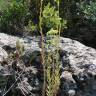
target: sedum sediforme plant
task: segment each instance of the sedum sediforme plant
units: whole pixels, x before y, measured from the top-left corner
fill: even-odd
[[[55,7],[56,6],[52,6],[49,2],[47,5],[47,6],[44,7],[43,14],[43,26],[49,29],[52,28],[57,28],[55,27],[60,25],[60,21],[61,19],[62,18],[58,17],[58,12]]]
[[[55,0],[56,5],[52,6],[51,6],[49,2],[48,5],[44,7],[44,11],[43,8],[43,0],[40,0],[40,5],[39,22],[39,29],[41,37],[41,55],[43,67],[44,73],[44,81],[42,93],[42,96],[56,96],[58,92],[60,83],[60,67],[59,50],[59,43],[60,35],[61,23],[61,19],[59,15],[59,2],[60,4],[59,0]],[[48,33],[44,32],[43,31],[44,25],[47,26],[47,27],[49,31],[47,32]],[[46,44],[44,41],[45,40],[44,37],[45,34],[46,33]],[[47,49],[46,51],[45,53],[45,49]]]
[[[23,44],[18,40],[16,42],[16,53],[17,53],[19,57],[18,58],[22,57],[24,55],[24,51],[25,49]]]
[[[60,67],[58,66],[60,66],[59,53],[58,54],[59,49],[58,45],[59,41],[58,35],[56,34],[58,34],[58,30],[55,30],[51,29],[47,34],[48,38],[50,36],[51,39],[49,40],[47,40],[47,45],[46,46],[48,49],[47,48],[48,52],[46,56],[46,60],[45,58],[46,62],[46,75],[47,79],[46,90],[46,95],[49,96],[56,96],[59,89],[60,81],[60,72],[59,74],[60,70]]]
[[[39,29],[41,37],[41,47],[42,51],[41,49],[41,55],[43,67],[44,75],[44,82],[43,87],[42,96],[45,96],[45,88],[46,82],[45,79],[46,79],[45,75],[46,77],[45,68],[44,62],[45,64],[44,55],[44,38],[42,30],[42,10],[43,0],[40,0],[40,8],[39,21]]]
[[[60,32],[59,28],[60,26],[60,22],[61,18],[59,16],[59,9],[57,12],[55,7],[50,7],[50,4],[49,4],[45,7],[43,8],[45,8],[43,12],[42,9],[43,0],[41,0],[40,5],[41,5],[40,8],[39,24],[39,26],[41,37],[41,50],[42,48],[41,54],[43,67],[44,73],[44,82],[43,87],[42,96],[56,96],[57,93],[59,88],[60,82],[60,77],[59,70],[60,72],[59,64],[60,66],[59,55],[58,51],[59,49],[59,37],[60,33],[58,32]],[[47,42],[44,44],[44,38],[43,34],[42,29],[43,24],[48,25],[47,28],[49,25],[49,30],[46,34],[46,39],[48,38],[50,39],[45,41]],[[47,49],[47,53],[45,55],[45,48]],[[53,12],[53,14],[51,13],[49,12]],[[45,20],[49,19],[48,20],[48,21]],[[58,7],[58,4],[57,5]],[[53,18],[50,18],[51,17]],[[52,50],[53,49],[55,50]]]
[[[46,47],[48,51],[48,53],[47,53],[45,61],[46,61],[46,76],[47,80],[46,87],[46,95],[49,96],[57,96],[59,90],[60,80],[60,64],[59,51],[59,47],[60,33],[61,23],[61,18],[59,17],[59,2],[60,4],[59,0],[55,0],[56,5],[57,3],[57,8],[53,10],[56,10],[57,14],[57,18],[60,18],[60,19],[58,19],[58,22],[53,26],[55,27],[50,28],[50,29],[47,33],[46,35],[48,39],[49,38],[46,42]],[[54,15],[53,18],[55,18]],[[59,22],[59,25],[58,23]]]

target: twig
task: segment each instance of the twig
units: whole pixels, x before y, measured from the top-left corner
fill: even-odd
[[[22,88],[21,90],[24,96],[26,96],[26,95],[23,90]]]
[[[33,96],[32,92],[23,84],[23,87]],[[21,91],[23,91],[22,88]],[[20,80],[21,82],[21,79]]]
[[[2,96],[4,96],[13,88],[16,83],[20,78],[24,71],[24,69],[17,79],[11,86]]]

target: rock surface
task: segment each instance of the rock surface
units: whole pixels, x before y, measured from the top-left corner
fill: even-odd
[[[96,50],[90,47],[88,47],[84,45],[77,41],[67,38],[60,37],[60,45],[59,43],[60,51],[60,58],[62,62],[61,67],[61,75],[60,96],[96,96]],[[4,78],[8,78],[5,76],[10,76],[10,74],[11,74],[11,78],[13,75],[18,77],[16,72],[19,72],[16,70],[23,70],[21,66],[24,66],[25,66],[25,69],[25,70],[21,77],[21,82],[19,79],[18,84],[15,85],[15,92],[18,90],[23,89],[20,91],[24,92],[28,96],[40,96],[40,90],[42,86],[43,79],[42,78],[42,71],[38,69],[42,69],[42,67],[40,59],[40,53],[41,49],[39,45],[40,41],[40,38],[32,37],[16,37],[2,33],[0,33],[0,58],[7,57],[9,51],[16,50],[16,41],[19,39],[20,42],[24,44],[25,48],[25,52],[24,61],[25,64],[17,64],[15,69],[8,66],[13,63],[13,61],[8,65],[6,65],[8,70],[8,68],[12,69],[11,70],[7,72],[5,66],[5,65],[0,67],[0,74],[10,73],[2,76]],[[32,66],[29,67],[29,66],[26,67],[25,65],[28,64],[29,59],[30,61],[30,55],[32,58],[32,62],[33,60]],[[23,85],[24,83],[26,87],[27,85],[27,92],[25,87],[21,85]],[[32,70],[35,68],[36,73],[34,75],[34,72]],[[1,50],[5,51],[2,54]],[[4,92],[2,93],[6,92],[2,89]],[[14,93],[12,90],[10,91]],[[29,93],[27,93],[28,91],[29,89]],[[10,94],[7,96],[11,96]],[[6,62],[1,61],[4,63]],[[14,82],[14,77],[13,80]],[[3,73],[2,72],[3,69]],[[38,92],[39,94],[37,94]],[[17,66],[18,65],[20,66]],[[30,80],[31,79],[33,80]],[[33,81],[35,82],[32,82]]]
[[[7,58],[8,56],[7,52],[3,49],[2,48],[1,46],[0,48],[0,62],[4,59],[2,58]]]
[[[67,96],[70,96],[67,94],[71,91],[69,90],[74,90],[76,94],[74,95],[78,96],[95,96],[96,94],[96,50],[90,47],[88,47],[82,44],[77,41],[66,38],[61,38],[60,45],[61,51],[62,49],[61,53],[62,67],[62,74],[61,76],[62,80],[62,85],[60,85],[65,88],[61,90],[64,91]],[[65,86],[63,84],[65,84],[66,87],[64,87]],[[60,95],[63,96],[65,95]],[[69,95],[72,96],[73,96],[73,95]]]

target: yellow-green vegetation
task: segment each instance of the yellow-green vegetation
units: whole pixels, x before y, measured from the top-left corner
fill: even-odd
[[[40,9],[39,22],[39,27],[41,38],[41,47],[42,51],[41,49],[41,55],[43,67],[44,73],[44,82],[43,87],[42,96],[45,96],[45,90],[46,80],[45,82],[46,76],[45,78],[46,75],[45,70],[45,66],[44,62],[45,64],[44,55],[44,39],[42,29],[42,10],[43,0],[40,0]]]
[[[45,58],[46,64],[46,76],[47,80],[46,89],[46,95],[49,96],[56,96],[57,92],[58,93],[60,82],[60,63],[58,49],[54,47],[57,47],[58,45],[57,46],[58,42],[55,42],[58,40],[54,39],[57,37],[53,37],[53,39],[48,41],[47,46],[48,47],[53,46],[52,47],[56,50],[53,50],[48,48],[48,53],[46,55],[46,60]]]
[[[23,56],[24,54],[24,49],[25,51],[24,46],[19,40],[17,40],[16,45],[16,53],[18,54],[19,58]]]
[[[48,2],[48,5],[44,7],[44,11],[42,11],[42,8],[43,0],[41,0],[40,12],[39,21],[39,25],[41,36],[42,44],[41,42],[42,46],[42,49],[41,54],[44,71],[44,79],[43,90],[42,95],[45,96],[45,95],[48,96],[56,96],[58,93],[60,82],[60,66],[59,51],[59,42],[61,23],[61,18],[59,16],[59,0],[57,0],[53,1],[57,4],[57,9],[55,5],[52,7],[51,6]],[[42,26],[43,24],[48,25],[46,26],[50,29],[49,30],[46,34],[46,42],[45,45],[43,40],[44,40],[42,29]],[[47,52],[45,52],[45,49],[47,49]],[[49,38],[51,39],[48,39]]]
[[[22,62],[22,58],[24,55],[25,48],[23,43],[21,43],[18,39],[16,42],[16,51],[14,52],[9,52],[9,57],[12,61],[12,58],[14,60],[18,60],[16,61],[21,60]]]
[[[50,5],[50,3],[48,3],[47,6],[44,7],[43,14],[43,26],[47,27],[48,29],[53,28],[57,28],[55,27],[60,25],[60,21],[61,19],[62,18],[58,17],[58,12],[55,7]]]

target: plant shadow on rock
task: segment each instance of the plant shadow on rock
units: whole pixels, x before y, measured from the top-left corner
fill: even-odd
[[[4,88],[1,90],[2,85],[0,85],[1,94],[0,96],[4,95],[5,96],[26,96],[24,95],[29,96],[42,96],[40,95],[42,91],[43,81],[43,67],[41,63],[40,56],[40,52],[36,52],[38,51],[34,52],[33,52],[31,56],[31,60],[28,61],[30,62],[26,62],[26,64],[20,60],[21,61],[11,60],[6,60],[2,61],[1,65],[2,67],[1,71],[0,69],[0,74],[2,70],[3,73],[2,74],[1,73],[2,77],[6,78],[5,79],[4,83],[5,89]],[[13,87],[10,90],[10,88],[12,85]],[[5,65],[5,61],[7,62]],[[3,94],[6,93],[5,95]],[[35,57],[34,55],[35,53]]]

